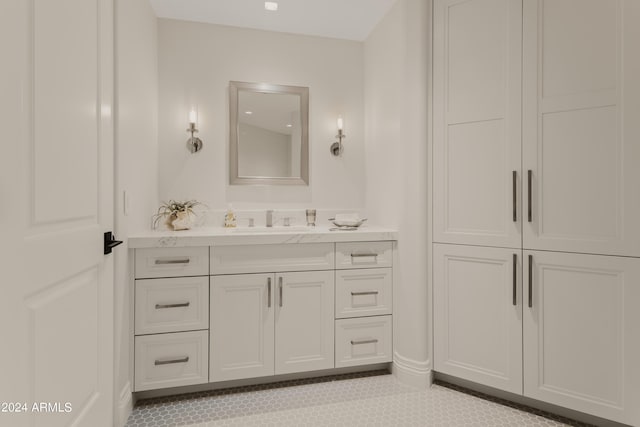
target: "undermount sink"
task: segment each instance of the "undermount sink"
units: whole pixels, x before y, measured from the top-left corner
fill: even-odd
[[[314,231],[314,227],[302,226],[279,226],[277,227],[244,227],[229,229],[229,232],[236,233],[256,234],[269,233],[276,233],[299,232],[307,232]]]

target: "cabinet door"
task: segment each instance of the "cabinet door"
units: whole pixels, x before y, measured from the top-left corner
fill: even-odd
[[[334,271],[316,271],[314,272],[282,273],[276,275],[277,286],[276,329],[276,357],[275,370],[276,374],[281,374],[334,368]]]
[[[523,130],[524,145],[523,164],[525,203],[524,248],[602,254],[640,256],[640,199],[637,188],[640,181],[640,119],[640,2],[633,0],[575,0],[553,1],[531,0],[525,2],[524,19]],[[528,171],[531,171],[531,192],[528,191]]]
[[[507,249],[435,244],[434,249],[434,366],[437,371],[518,394],[522,394],[522,335],[521,252]]]
[[[521,80],[522,0],[435,0],[434,5],[434,55],[433,170],[434,242],[457,243],[520,248],[522,219],[520,206],[521,162]]]
[[[245,274],[243,275],[215,276],[211,277],[210,328],[211,335],[210,344],[210,382],[274,375],[274,300],[275,290],[273,274]]]
[[[526,396],[631,425],[640,425],[640,371],[637,366],[640,354],[640,259],[537,251],[525,251],[524,370],[524,391]]]

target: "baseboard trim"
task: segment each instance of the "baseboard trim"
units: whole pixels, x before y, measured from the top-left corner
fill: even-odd
[[[421,389],[425,389],[431,386],[433,382],[433,378],[430,360],[420,362],[402,356],[397,353],[394,353],[394,360],[392,366],[392,373],[395,375],[399,382]]]
[[[271,376],[208,383],[204,384],[142,391],[134,393],[134,399],[138,400],[169,396],[174,395],[233,388],[253,385],[270,384],[286,381],[305,379],[320,378],[326,376],[330,376],[354,373],[383,370],[390,371],[390,363],[382,363],[369,365],[341,368],[335,368],[324,370],[303,372],[291,374],[283,374]]]
[[[125,426],[126,423],[133,410],[133,395],[130,382],[127,382],[120,392],[118,402],[117,413],[116,415],[117,425],[121,427]]]
[[[581,412],[548,403],[531,398],[494,388],[446,374],[438,372],[434,372],[434,380],[441,382],[447,383],[503,400],[541,410],[553,414],[590,425],[602,427],[629,427],[628,425],[609,420]]]

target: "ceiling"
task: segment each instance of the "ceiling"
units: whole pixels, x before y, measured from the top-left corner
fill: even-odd
[[[360,41],[364,41],[377,24],[397,0],[272,0],[278,2],[278,12],[265,11],[264,0],[149,0],[158,17],[265,30],[336,38]]]

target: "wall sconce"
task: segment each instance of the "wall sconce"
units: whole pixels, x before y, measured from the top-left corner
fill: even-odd
[[[331,153],[335,156],[340,156],[343,151],[342,139],[347,136],[343,133],[343,125],[344,125],[342,117],[338,115],[337,123],[338,133],[335,137],[339,139],[331,145],[330,149]]]
[[[187,141],[187,148],[191,153],[195,153],[203,149],[203,145],[202,141],[197,137],[193,135],[199,131],[196,127],[197,117],[197,113],[195,110],[191,110],[189,114],[189,127],[186,131],[191,133],[191,137]]]

